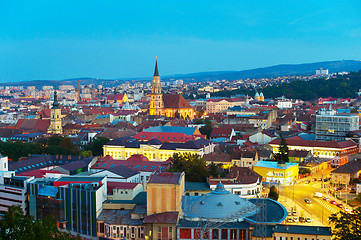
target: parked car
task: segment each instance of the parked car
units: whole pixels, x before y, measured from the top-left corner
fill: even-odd
[[[307,180],[306,179],[305,184],[309,184],[310,182],[311,181]]]
[[[295,223],[298,223],[299,221],[298,217],[294,217],[293,220]]]
[[[300,218],[299,216],[299,222],[303,223],[307,220],[305,218],[301,216]]]
[[[287,222],[294,222],[292,217],[288,217],[287,220]]]
[[[329,201],[329,198],[325,196],[323,199],[323,200],[328,201]]]
[[[316,178],[312,178],[312,182],[313,182],[318,180]]]
[[[330,203],[336,205],[337,203],[337,202],[333,200],[331,201],[330,202]]]
[[[335,189],[339,191],[344,190],[344,187],[338,187]]]
[[[303,200],[308,204],[311,204],[311,201],[307,198]]]
[[[318,181],[322,181],[322,177],[319,177]]]
[[[307,223],[311,223],[311,221],[310,217],[307,217],[306,220]]]
[[[294,211],[292,213],[293,216],[297,215],[297,213],[298,212]]]
[[[340,203],[336,205],[337,207],[342,208],[344,207],[342,203]]]

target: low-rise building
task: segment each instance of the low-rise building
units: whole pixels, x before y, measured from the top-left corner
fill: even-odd
[[[257,173],[261,175],[263,178],[263,182],[270,183],[290,184],[294,182],[298,177],[299,170],[298,165],[298,163],[292,163],[278,164],[277,162],[267,161],[258,161],[258,163],[257,164],[253,166],[253,170]]]
[[[329,159],[332,165],[336,167],[336,166],[340,166],[348,162],[348,156],[354,154],[358,152],[358,148],[356,143],[351,140],[341,141],[320,141],[304,140],[297,136],[296,137],[286,138],[286,143],[289,150],[300,150],[309,151],[312,153],[313,157]],[[281,143],[281,139],[275,139],[268,143],[273,149],[273,153],[278,153],[278,150]]]
[[[361,170],[361,159],[355,159],[342,166],[341,166],[334,170],[330,173],[331,177],[331,183],[338,184],[349,184],[351,179],[356,179],[360,178]]]
[[[182,154],[186,153],[202,155],[210,153],[214,151],[214,145],[208,140],[203,138],[196,140],[183,143],[166,143],[159,141],[161,140],[153,139],[146,142],[142,142],[130,137],[124,137],[122,138],[114,139],[103,146],[103,156],[110,156],[117,160],[125,160],[135,154],[140,154],[145,156],[151,161],[165,161],[172,157],[174,153]]]
[[[259,196],[259,194],[262,188],[262,176],[250,169],[246,167],[232,167],[229,174],[224,177],[220,177],[216,178],[210,177],[209,176],[208,181],[210,189],[214,190],[217,186],[217,184],[221,182],[226,190],[234,194],[238,195],[242,198],[251,198]]]

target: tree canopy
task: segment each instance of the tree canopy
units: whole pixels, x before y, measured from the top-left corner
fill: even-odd
[[[202,158],[197,154],[189,154],[191,153],[179,154],[176,153],[172,155],[174,159],[172,164],[169,170],[171,172],[185,172],[185,175],[186,181],[193,182],[204,182],[209,175],[208,171],[206,167],[206,163],[203,158]]]
[[[273,98],[283,96],[287,98],[296,99],[300,99],[308,101],[311,100],[315,100],[320,97],[325,97],[346,98],[355,97],[355,91],[361,88],[361,71],[356,72],[350,72],[350,74],[342,75],[338,75],[334,78],[323,78],[313,79],[308,81],[296,80],[289,83],[279,84],[281,85],[268,86],[262,89],[263,94],[268,98]],[[254,97],[255,91],[261,91],[257,89],[240,88],[230,91],[226,90],[212,93],[212,97],[229,97],[238,94],[247,94]]]
[[[109,139],[104,137],[99,137],[97,138],[92,140],[85,148],[85,150],[90,150],[94,156],[99,156],[103,154],[103,145],[104,145],[109,142]]]
[[[54,218],[48,217],[43,220],[34,220],[30,217],[25,217],[20,207],[18,206],[10,206],[8,210],[5,214],[4,219],[0,221],[0,239],[23,240],[35,240],[44,239],[67,240],[81,240],[80,236],[74,236],[68,233],[59,231],[57,228]]]
[[[279,164],[283,164],[289,161],[289,156],[288,154],[289,150],[285,139],[281,134],[281,140],[280,145],[278,149],[278,153],[275,156],[275,157]]]
[[[276,201],[278,200],[279,196],[278,190],[273,184],[270,188],[269,192],[268,197]]]
[[[341,211],[337,213],[333,214],[329,217],[329,221],[330,223],[335,225],[333,229],[333,239],[338,240],[357,240],[361,239],[361,207],[359,207],[355,209],[354,208],[353,213],[348,213],[344,211]]]

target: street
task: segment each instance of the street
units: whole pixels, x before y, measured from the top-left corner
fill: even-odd
[[[279,184],[279,193],[282,198],[284,202],[282,204],[290,211],[292,206],[296,206],[297,216],[311,217],[311,219],[316,219],[323,224],[330,227],[328,219],[331,214],[339,212],[342,209],[335,205],[330,203],[330,201],[322,200],[325,196],[330,198],[330,200],[334,200],[338,203],[342,203],[345,205],[342,201],[338,200],[333,196],[329,192],[329,182],[323,182],[324,185],[322,189],[322,181],[312,181],[312,177],[317,179],[322,176],[322,171],[309,177],[302,179],[297,180],[296,184],[283,186]],[[356,194],[348,194],[347,191],[340,194],[344,198],[346,195],[349,200],[353,198]],[[314,192],[318,192],[322,194],[321,198],[314,197]],[[324,173],[324,177],[328,176],[330,171],[334,169],[327,169]],[[306,203],[305,199],[310,199],[311,203]],[[297,209],[297,206],[301,207],[303,209]],[[311,180],[309,183],[306,183],[307,180]]]

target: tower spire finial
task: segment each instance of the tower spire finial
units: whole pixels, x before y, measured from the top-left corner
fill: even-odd
[[[159,76],[158,68],[157,63],[157,55],[156,57],[156,61],[155,65],[154,76]]]

